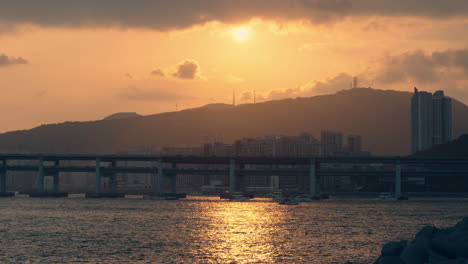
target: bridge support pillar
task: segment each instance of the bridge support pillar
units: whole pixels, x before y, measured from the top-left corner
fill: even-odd
[[[38,192],[29,194],[30,197],[40,197],[38,198],[52,197],[56,198],[60,197],[64,197],[68,196],[68,193],[61,193],[59,187],[59,170],[58,165],[59,167],[59,161],[55,161],[55,170],[50,169],[46,171],[46,169],[44,166],[44,159],[40,157],[38,167]],[[45,186],[45,176],[49,176],[53,177],[53,191],[46,191]]]
[[[53,176],[53,184],[54,190],[53,188],[54,193],[58,194],[59,192],[60,194],[60,179],[59,172],[58,172],[54,175]]]
[[[44,167],[44,163],[43,158],[41,158],[39,159],[38,172],[38,193],[40,193],[41,194],[45,192],[44,183],[45,174]]]
[[[58,170],[54,173],[53,178],[53,187],[54,193],[58,194],[60,191],[60,172]],[[60,163],[61,162],[57,160],[55,163],[55,167],[59,167]]]
[[[101,162],[100,158],[96,158],[96,162],[95,169],[96,170],[95,175],[96,178],[95,183],[95,191],[96,195],[99,195],[101,192]]]
[[[6,171],[4,169],[0,169],[0,195],[4,193],[6,193]]]
[[[1,166],[0,169],[0,197],[10,197],[15,195],[14,193],[8,192],[7,191],[7,177],[6,160],[3,160],[2,168]]]
[[[400,160],[397,160],[396,164],[395,165],[395,198],[399,198],[402,196],[401,185],[401,165]]]
[[[316,161],[315,159],[311,159],[310,161],[309,172],[309,196],[312,197],[317,197],[318,195],[317,190],[318,192],[317,183],[317,176],[316,165]]]
[[[116,174],[115,172],[111,172],[109,176],[109,190],[111,194],[113,194],[117,192],[117,185]],[[116,166],[116,161],[112,161],[111,163],[111,167],[113,170]]]
[[[229,173],[230,171],[229,178],[229,191],[231,192],[235,192],[236,188],[236,183],[235,166],[236,166],[235,161],[236,160],[232,159],[230,161],[230,168]]]
[[[161,160],[159,160],[158,167],[158,193],[163,195],[164,191],[165,175],[164,174],[163,161]]]
[[[158,194],[159,188],[158,183],[159,171],[159,167],[157,171],[154,169],[151,176],[151,182],[152,190],[152,194]]]
[[[171,192],[172,194],[176,194],[177,192],[177,173],[175,172],[174,171],[171,175]],[[177,164],[175,163],[173,163],[172,166],[173,169],[176,169],[177,168]]]
[[[158,169],[157,178],[155,174],[152,179],[153,189],[153,194],[148,196],[143,197],[146,200],[177,200],[180,198],[186,198],[185,194],[177,194],[176,182],[177,178],[176,172],[170,172],[166,175],[164,171],[164,161],[161,159],[158,164]],[[171,193],[164,193],[164,187],[166,178],[170,178],[171,188]],[[176,169],[177,165],[176,163],[172,163],[172,169]]]
[[[117,193],[113,190],[116,186],[115,176],[115,172],[113,171],[105,171],[101,166],[101,158],[97,157],[96,160],[95,167],[96,171],[95,176],[96,174],[95,187],[95,193],[86,193],[86,197],[89,198],[122,198],[126,195],[118,193]],[[109,177],[109,188],[106,192],[102,192],[102,177]],[[115,161],[112,161],[111,166],[114,167],[115,165]]]

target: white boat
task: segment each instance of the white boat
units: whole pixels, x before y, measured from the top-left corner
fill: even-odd
[[[383,198],[393,197],[393,195],[389,192],[383,192],[379,194],[379,198],[385,199]]]
[[[384,201],[390,202],[397,201],[398,201],[398,199],[392,195],[392,194],[388,192],[383,192],[385,193],[380,193],[379,198],[380,198]]]

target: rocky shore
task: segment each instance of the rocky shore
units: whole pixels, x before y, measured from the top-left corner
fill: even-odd
[[[381,251],[381,255],[374,264],[468,264],[468,217],[467,217],[453,227],[442,229],[432,226],[427,226],[421,229],[416,235],[413,241],[409,241],[391,242],[384,245]]]

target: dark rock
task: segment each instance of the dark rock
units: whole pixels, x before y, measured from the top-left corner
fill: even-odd
[[[435,263],[437,264],[468,264],[468,260],[466,259],[453,259],[444,261],[440,262]]]
[[[459,234],[453,238],[452,242],[454,246],[455,254],[457,258],[468,258],[468,234]]]
[[[410,243],[402,252],[400,256],[400,257],[405,263],[410,264],[425,264],[428,260],[428,254],[427,249],[420,245],[414,243]]]
[[[452,259],[451,260],[447,260],[439,262],[432,262],[435,264],[458,264],[457,261],[458,260]],[[431,262],[430,264],[432,264]]]
[[[373,264],[379,264],[379,262],[383,257],[384,256],[380,256]]]
[[[376,263],[381,264],[404,264],[406,263],[402,261],[400,257],[396,256],[385,256],[381,258],[380,258],[378,262]]]
[[[449,239],[450,243],[454,249],[456,258],[468,258],[468,218],[464,218],[463,220],[456,225],[454,231],[449,235]]]
[[[415,240],[430,240],[433,236],[441,231],[441,230],[436,227],[432,226],[426,226],[420,230],[416,235]]]
[[[428,249],[431,247],[431,242],[432,238],[441,232],[441,230],[433,226],[426,226],[419,231],[415,237],[413,243],[418,244],[418,246],[423,248]]]
[[[457,225],[453,228],[456,230],[461,231],[463,230],[468,231],[468,217],[465,217],[463,220],[456,224]]]
[[[430,248],[434,251],[448,258],[456,258],[456,253],[455,249],[453,245],[449,239],[449,234],[445,232],[443,232],[435,235],[430,244]]]
[[[435,234],[431,242],[430,248],[440,254],[451,259],[464,258],[468,258],[468,222],[465,217],[465,219],[454,227],[456,228],[451,228],[449,232],[446,231]]]
[[[404,244],[403,246],[401,242],[391,242],[384,245],[381,251],[382,256],[399,256],[403,250],[404,248]]]
[[[428,264],[438,264],[442,262],[448,261],[449,259],[444,256],[439,254],[440,253],[434,252],[436,251],[429,250],[428,254],[429,254],[428,260]]]
[[[391,242],[384,245],[381,251],[381,255],[374,264],[389,264],[398,263],[409,264],[468,264],[468,216],[452,228],[439,229],[433,226],[426,226],[419,231],[412,242],[403,241],[399,242]]]

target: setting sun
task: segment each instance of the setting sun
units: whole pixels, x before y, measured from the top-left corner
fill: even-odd
[[[240,27],[238,27],[233,29],[232,34],[233,34],[233,38],[238,41],[246,41],[249,37],[250,33],[250,29],[248,27],[244,26]]]

